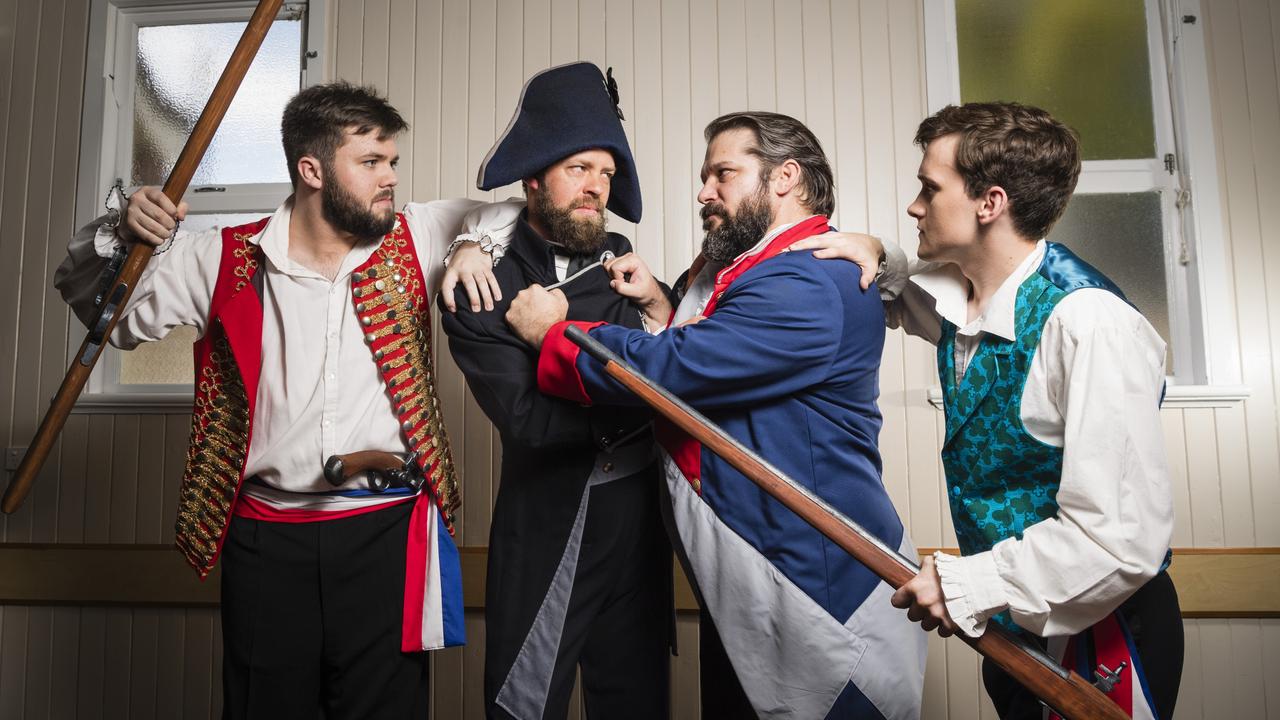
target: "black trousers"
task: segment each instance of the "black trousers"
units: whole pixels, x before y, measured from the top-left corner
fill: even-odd
[[[429,709],[427,653],[402,653],[400,648],[406,540],[412,501],[345,519],[307,523],[268,522],[234,517],[222,553],[223,697],[223,718],[303,719],[330,718],[426,718]]]
[[[649,720],[668,717],[671,613],[671,550],[660,520],[654,470],[592,488],[578,562],[543,717],[553,719],[566,717],[577,671],[581,671],[584,714],[588,718]],[[485,695],[487,717],[505,719],[512,716],[495,701],[529,629],[527,605],[541,603],[545,579],[524,578],[530,582],[515,582],[511,565],[524,557],[519,548],[496,527],[491,542],[486,622]]]
[[[1162,571],[1121,605],[1120,612],[1130,629],[1160,720],[1172,719],[1180,684],[1184,650],[1184,638],[1182,620],[1175,588],[1167,573]],[[1042,708],[1037,699],[992,662],[984,660],[982,668],[984,684],[1002,720],[1039,720],[1042,716]]]
[[[710,615],[706,610],[699,610],[699,635],[700,717],[707,719],[728,720],[753,720],[757,717],[735,673]]]

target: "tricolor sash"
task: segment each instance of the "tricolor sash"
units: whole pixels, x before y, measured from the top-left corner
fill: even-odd
[[[366,262],[351,274],[354,307],[409,448],[415,452],[427,483],[414,501],[407,550],[402,649],[408,651],[435,649],[465,643],[458,553],[452,539],[454,516],[461,503],[460,491],[433,383],[429,296],[404,217],[397,214],[396,225]],[[351,503],[351,492],[309,494],[255,491],[255,497],[239,496],[248,454],[259,375],[263,310],[260,248],[250,241],[265,229],[266,220],[222,230],[223,252],[206,334],[194,345],[197,381],[187,468],[180,494],[176,543],[203,579],[216,563],[232,513],[281,523],[329,520],[378,509],[409,498],[387,498],[387,503]]]

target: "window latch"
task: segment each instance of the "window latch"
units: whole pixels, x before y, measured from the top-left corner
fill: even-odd
[[[1174,153],[1165,153],[1163,160],[1165,169],[1167,173],[1171,175],[1174,173],[1176,165]]]
[[[200,186],[191,191],[195,193],[202,193],[225,192],[227,187],[221,186]]]

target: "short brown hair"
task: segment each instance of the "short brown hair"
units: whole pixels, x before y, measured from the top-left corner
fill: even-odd
[[[332,163],[336,150],[342,145],[348,128],[354,128],[354,134],[361,135],[377,130],[379,140],[396,136],[407,129],[408,125],[397,111],[375,89],[340,81],[333,83],[313,86],[303,89],[290,100],[283,112],[281,129],[284,150],[292,184],[297,187],[297,162],[303,155],[312,155],[327,165]]]
[[[705,139],[709,144],[718,134],[737,129],[750,129],[753,133],[757,142],[749,152],[761,161],[761,180],[766,182],[775,167],[793,158],[802,168],[801,201],[809,211],[829,217],[833,213],[835,204],[833,172],[817,138],[803,123],[789,116],[768,112],[738,112],[724,115],[712,121],[705,129]]]
[[[956,165],[969,197],[976,198],[994,186],[1003,187],[1009,198],[1009,206],[1015,229],[1022,236],[1035,239],[1043,238],[1062,214],[1075,188],[1081,167],[1078,134],[1041,108],[1014,103],[994,102],[946,106],[920,124],[914,142],[924,148],[931,142],[946,135],[957,134]]]

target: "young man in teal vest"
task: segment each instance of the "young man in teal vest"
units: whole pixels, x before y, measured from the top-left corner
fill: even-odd
[[[1108,279],[1060,245],[1043,240],[1066,206],[1080,173],[1079,142],[1074,132],[1041,109],[1006,103],[952,105],[921,122],[915,140],[925,151],[918,175],[922,190],[907,210],[918,226],[920,263],[899,296],[887,305],[887,323],[935,343],[947,425],[942,453],[953,520],[962,555],[925,557],[920,574],[897,592],[892,601],[928,629],[979,635],[990,620],[1038,641],[1090,680],[1101,664],[1114,671],[1126,663],[1110,696],[1135,717],[1171,718],[1181,675],[1183,634],[1176,593],[1165,570],[1174,517],[1159,412],[1164,383],[1165,342]],[[1042,709],[1030,694],[988,661],[983,680],[1002,718],[1040,718]],[[890,247],[889,267],[906,265],[900,250]],[[852,243],[823,255],[855,255]]]

